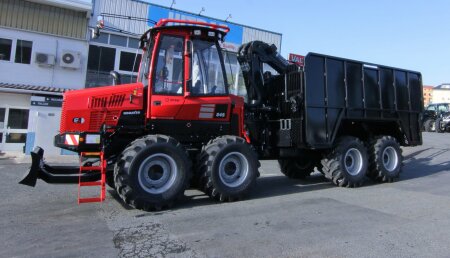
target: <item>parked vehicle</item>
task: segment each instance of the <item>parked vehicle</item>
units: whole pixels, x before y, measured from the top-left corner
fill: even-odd
[[[247,91],[246,99],[229,93],[223,55],[219,44],[230,30],[226,27],[202,22],[164,19],[142,36],[140,42],[143,53],[137,83],[65,92],[62,111],[60,133],[55,138],[55,146],[80,153],[81,157],[98,156],[98,165],[87,161],[79,167],[52,167],[43,161],[44,150],[38,147],[32,153],[33,163],[28,175],[20,183],[34,186],[38,178],[50,183],[76,183],[80,186],[101,186],[101,197],[79,198],[79,203],[105,200],[105,182],[115,189],[124,202],[138,209],[153,210],[168,207],[181,196],[191,181],[213,199],[221,202],[238,200],[245,197],[255,183],[261,159],[277,159],[283,173],[290,178],[302,178],[311,174],[315,166],[338,187],[356,187],[362,185],[368,177],[380,182],[391,182],[400,175],[403,159],[400,146],[413,146],[422,144],[420,117],[423,105],[421,97],[422,82],[420,73],[401,69],[313,53],[306,55],[304,71],[279,55],[275,46],[258,41],[250,42],[239,47],[238,60],[242,69]]]
[[[429,104],[425,109],[422,116],[423,126],[423,130],[427,132],[434,132],[437,130],[436,126],[436,122],[438,118],[440,118],[441,114],[443,113],[450,112],[450,103],[432,103],[434,104]]]

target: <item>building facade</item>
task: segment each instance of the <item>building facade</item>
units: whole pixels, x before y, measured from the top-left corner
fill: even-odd
[[[431,102],[433,97],[433,86],[425,86],[424,84],[423,89],[423,93],[424,107],[428,106]]]
[[[450,103],[450,83],[444,83],[433,88],[432,101],[432,103]]]
[[[0,5],[0,151],[29,151],[35,144],[39,144],[52,154],[57,154],[61,152],[53,147],[53,140],[48,138],[57,133],[59,126],[60,109],[62,98],[62,93],[66,90],[83,88],[86,76],[86,64],[88,52],[87,27],[93,5],[87,0],[82,1],[40,0],[31,1],[17,0],[1,0]]]

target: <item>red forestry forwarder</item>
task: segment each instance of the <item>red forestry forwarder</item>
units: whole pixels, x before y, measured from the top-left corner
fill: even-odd
[[[138,209],[157,210],[168,207],[192,184],[202,190],[213,199],[221,201],[233,201],[241,199],[247,194],[259,175],[260,159],[277,159],[284,174],[292,178],[303,178],[311,174],[315,167],[337,186],[357,187],[368,177],[383,182],[391,182],[400,175],[402,159],[400,145],[407,146],[422,144],[419,115],[422,110],[421,75],[416,72],[311,53],[306,56],[304,71],[288,62],[278,54],[275,47],[259,41],[254,41],[241,46],[238,53],[247,91],[247,100],[229,93],[226,70],[219,41],[223,41],[229,27],[193,21],[163,19],[141,36],[140,45],[143,51],[137,82],[129,84],[71,91],[64,94],[60,130],[54,141],[55,146],[80,153],[80,167],[57,167],[46,164],[43,159],[44,150],[37,146],[32,153],[32,165],[27,175],[20,183],[34,187],[38,178],[48,183],[73,183],[79,185],[79,203],[104,201],[105,197],[105,183],[115,189],[124,202]],[[86,186],[99,186],[101,191],[98,197],[82,198],[80,189]],[[120,79],[115,73],[115,84],[120,84]]]

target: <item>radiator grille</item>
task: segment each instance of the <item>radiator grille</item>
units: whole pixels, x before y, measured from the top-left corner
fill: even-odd
[[[90,119],[89,130],[94,131],[99,131],[103,123],[113,126],[117,124],[118,119],[120,115],[120,111],[119,110],[115,110],[113,111],[95,111],[91,112],[90,117]]]
[[[106,107],[120,107],[123,105],[125,98],[125,94],[120,94],[122,95],[113,95],[108,98],[109,97],[92,97],[91,103],[90,106],[91,108]]]

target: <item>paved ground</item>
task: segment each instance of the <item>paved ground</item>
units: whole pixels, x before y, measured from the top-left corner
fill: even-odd
[[[188,190],[184,201],[169,211],[150,213],[130,209],[122,204],[113,192],[109,192],[107,201],[101,204],[76,205],[77,186],[50,186],[40,182],[35,189],[16,184],[29,164],[16,164],[15,160],[27,161],[21,158],[16,159],[0,158],[0,173],[2,185],[0,189],[0,257],[72,257],[76,256],[131,257],[141,256],[146,257],[450,257],[450,134],[424,133],[424,146],[404,149],[405,165],[400,181],[392,184],[369,184],[359,189],[347,189],[334,187],[317,174],[307,181],[290,180],[281,175],[275,162],[263,162],[262,174],[250,199],[236,203],[220,204],[212,202],[198,191]]]

